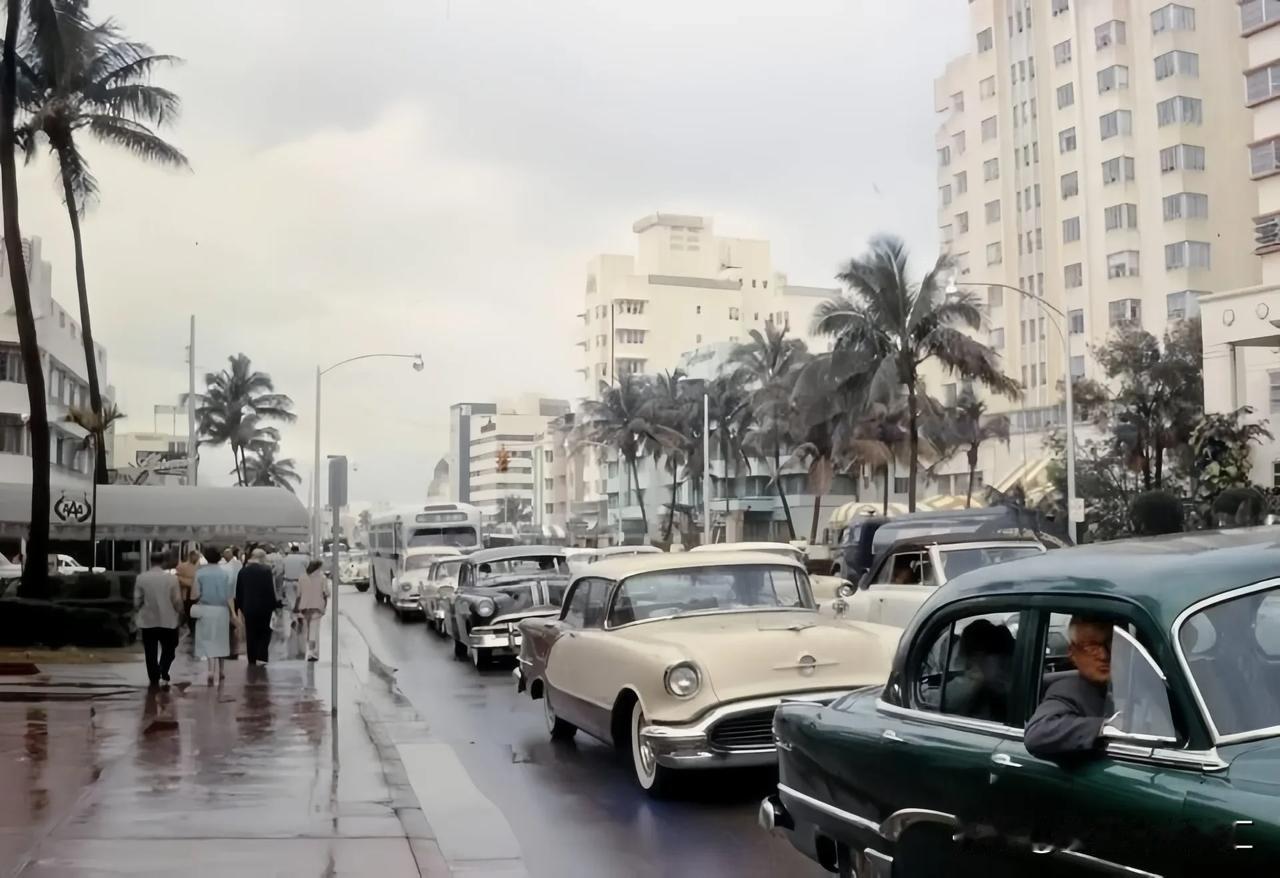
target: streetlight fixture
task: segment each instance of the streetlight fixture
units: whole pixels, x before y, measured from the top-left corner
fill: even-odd
[[[420,373],[424,368],[424,362],[421,354],[373,353],[356,356],[342,360],[326,368],[316,367],[316,381],[314,451],[312,482],[312,558],[318,558],[321,553],[321,514],[320,469],[321,453],[320,449],[321,427],[321,389],[323,376],[346,364],[361,360],[377,358],[410,359],[414,370]],[[332,588],[337,589],[336,581]]]
[[[1039,307],[1049,310],[1060,319],[1051,320],[1061,339],[1066,364],[1064,385],[1066,414],[1065,424],[1066,434],[1065,448],[1067,476],[1067,505],[1069,529],[1073,541],[1077,540],[1077,525],[1083,518],[1082,504],[1077,504],[1076,497],[1075,461],[1076,456],[1073,391],[1073,376],[1071,370],[1071,353],[1065,324],[1070,320],[1064,311],[1040,297],[1018,287],[1001,283],[959,282],[952,278],[946,288],[946,295],[956,295],[960,286],[973,287],[994,287],[1011,291],[1025,298],[1036,302]]]
[[[709,389],[707,383],[704,379],[695,379],[684,376],[678,379],[678,384],[691,383],[701,383],[703,388],[703,451],[702,484],[703,511],[704,521],[702,541],[704,545],[709,545],[711,541],[710,478],[709,474],[710,464],[709,398]]]

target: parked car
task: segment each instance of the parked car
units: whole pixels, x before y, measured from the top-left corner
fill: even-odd
[[[874,559],[873,541],[876,530],[891,519],[886,517],[874,516],[863,516],[855,519],[843,531],[841,543],[833,563],[832,575],[845,577],[855,583],[869,569]]]
[[[399,619],[411,614],[420,614],[423,609],[420,599],[420,590],[423,579],[434,561],[446,557],[461,557],[461,552],[455,547],[436,545],[408,548],[404,550],[403,564],[399,574],[387,584],[388,592],[382,592],[383,585],[380,581],[376,587],[375,596],[390,604]]]
[[[341,582],[354,585],[359,592],[366,592],[370,587],[369,570],[369,557],[367,551],[362,549],[354,549],[344,555],[340,568]]]
[[[457,587],[458,575],[464,559],[461,555],[457,557],[438,557],[434,559],[426,575],[419,585],[419,595],[424,617],[429,628],[439,634],[444,635],[444,620],[446,609],[446,599],[450,599]]]
[[[853,687],[885,680],[899,632],[879,625],[847,626],[818,615],[806,572],[799,561],[767,552],[707,552],[631,556],[602,561],[576,574],[559,615],[522,621],[523,644],[516,673],[518,689],[541,701],[552,738],[569,738],[580,729],[629,756],[638,785],[656,795],[667,792],[677,772],[689,769],[769,765],[777,758],[771,732],[773,710],[788,697],[827,703]]]
[[[904,632],[887,686],[851,694],[829,705],[784,704],[775,715],[774,734],[781,752],[778,791],[760,807],[764,826],[787,830],[794,845],[832,871],[861,876],[915,874],[1201,876],[1275,875],[1280,856],[1280,534],[1272,527],[1091,545],[982,567],[935,590]],[[1078,615],[1111,623],[1108,702],[1117,712],[1103,722],[1093,751],[1054,760],[1031,755],[1024,743],[1024,729],[1050,684],[1075,673],[1064,633]],[[1004,644],[975,664],[965,645],[972,627],[986,644]]]
[[[572,550],[566,550],[566,556],[569,561],[570,569],[575,572],[585,566],[607,558],[662,553],[663,549],[648,545],[619,545],[592,549]]]
[[[809,578],[810,588],[819,610],[828,616],[840,615],[842,602],[853,596],[855,589],[854,584],[840,576],[828,575],[817,575],[810,573]],[[690,552],[700,553],[709,552],[758,552],[783,556],[794,560],[809,569],[809,560],[805,548],[790,543],[776,542],[737,542],[705,544],[692,548]]]
[[[71,556],[66,554],[51,554],[49,556],[49,574],[54,575],[66,575],[90,572],[90,568],[81,564]],[[92,572],[97,573],[105,572],[105,568],[100,566],[92,567]]]
[[[921,605],[941,585],[963,573],[983,567],[1045,552],[1045,545],[1033,538],[976,539],[968,535],[944,535],[937,537],[911,538],[898,541],[881,553],[859,582],[856,590],[846,601],[840,616],[852,620],[877,622],[905,628]]]
[[[459,571],[457,589],[443,599],[446,631],[453,640],[455,657],[471,659],[477,668],[485,668],[496,657],[516,656],[520,651],[521,633],[517,623],[529,617],[557,615],[569,580],[568,564],[562,547],[517,545],[477,551],[466,557]]]

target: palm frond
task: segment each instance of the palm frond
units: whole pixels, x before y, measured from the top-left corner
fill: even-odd
[[[86,116],[88,129],[98,139],[125,149],[143,160],[176,167],[189,167],[189,162],[183,153],[141,124],[124,118],[102,114]]]

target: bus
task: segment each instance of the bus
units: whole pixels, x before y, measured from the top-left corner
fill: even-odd
[[[375,597],[394,594],[394,583],[405,574],[410,549],[425,549],[430,547],[451,548],[458,551],[469,552],[481,547],[481,511],[478,507],[461,503],[438,503],[404,508],[373,517],[369,530],[369,573]]]

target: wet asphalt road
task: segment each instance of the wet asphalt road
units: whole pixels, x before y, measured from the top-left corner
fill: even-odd
[[[454,660],[449,642],[437,636],[420,621],[398,622],[391,610],[374,604],[371,594],[343,588],[341,610],[355,621],[377,654],[397,667],[399,687],[430,726],[434,736],[451,746],[481,792],[503,812],[521,848],[526,867],[532,876],[691,876],[702,878],[770,876],[813,878],[829,874],[791,848],[785,838],[769,835],[755,825],[758,804],[777,780],[771,772],[708,772],[698,775],[677,801],[654,801],[634,784],[629,770],[608,747],[580,733],[574,742],[552,744],[547,734],[540,705],[523,694],[517,696],[508,664],[478,673],[469,662]]]

